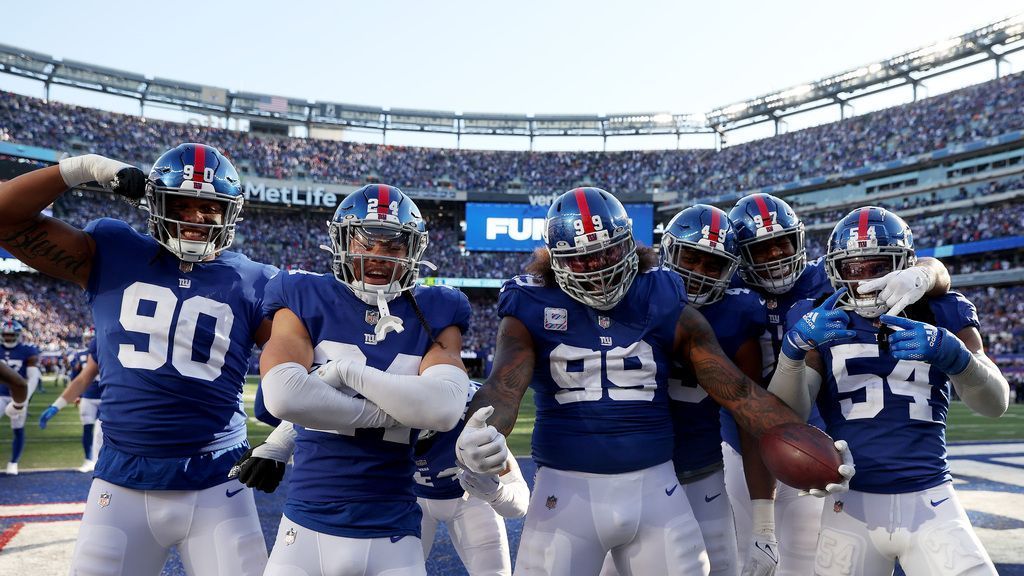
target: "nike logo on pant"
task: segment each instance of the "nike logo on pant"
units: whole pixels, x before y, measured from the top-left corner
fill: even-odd
[[[675,485],[670,489],[665,489],[665,493],[667,496],[671,496],[678,487],[678,483],[677,485]]]
[[[709,497],[710,496],[705,495],[705,499],[706,503],[710,503],[721,495],[721,493],[719,493]]]
[[[936,507],[944,502],[950,498],[948,497],[936,501],[934,500],[930,500],[930,503],[932,507]]]
[[[245,489],[244,487],[232,492],[230,489],[226,489],[225,495],[229,498],[230,498],[236,495]]]

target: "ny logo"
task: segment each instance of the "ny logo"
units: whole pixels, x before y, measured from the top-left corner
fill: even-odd
[[[609,336],[600,336],[600,342],[602,346],[611,346],[612,344],[612,338]]]

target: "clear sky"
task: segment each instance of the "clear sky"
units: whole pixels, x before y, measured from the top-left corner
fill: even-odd
[[[2,42],[52,55],[140,73],[234,89],[348,103],[470,112],[544,113],[699,112],[836,73],[944,39],[1024,10],[1024,3],[986,0],[863,0],[854,4],[805,0],[633,1],[529,0],[490,2],[483,0],[417,0],[200,2],[58,1],[8,3],[4,6]],[[54,91],[55,98],[136,112],[130,101],[119,104],[69,91]],[[41,95],[40,87],[0,74],[0,88]]]

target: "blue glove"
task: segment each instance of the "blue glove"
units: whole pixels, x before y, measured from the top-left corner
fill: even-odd
[[[948,374],[959,374],[966,369],[971,357],[970,353],[962,342],[947,329],[897,316],[883,315],[879,318],[883,323],[903,329],[889,334],[889,351],[895,359],[923,361]]]
[[[855,336],[855,331],[846,329],[849,323],[849,316],[845,311],[834,309],[841,296],[848,292],[845,287],[836,292],[816,308],[803,315],[794,327],[787,332],[782,344],[782,352],[791,359],[801,361],[808,351],[829,342],[851,338]]]
[[[44,411],[40,417],[39,424],[40,428],[43,429],[47,428],[48,421],[54,417],[60,410],[56,407],[51,405]]]

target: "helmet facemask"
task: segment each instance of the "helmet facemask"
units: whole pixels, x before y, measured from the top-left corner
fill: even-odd
[[[17,322],[5,322],[0,333],[0,343],[4,348],[13,349],[19,344],[21,337],[21,328]]]
[[[860,294],[857,290],[858,286],[864,282],[882,277],[894,271],[906,269],[917,262],[913,250],[899,246],[876,246],[874,247],[853,247],[828,253],[825,261],[827,274],[831,283],[836,289],[847,288],[847,292],[838,301],[838,307],[845,310],[852,311],[865,318],[875,318],[889,311],[889,306],[883,301],[877,299],[877,293]]]
[[[585,305],[601,310],[611,309],[625,296],[632,284],[639,266],[639,259],[631,232],[627,228],[611,238],[606,229],[590,234],[597,239],[589,241],[587,235],[575,236],[576,246],[569,246],[567,242],[558,242],[554,248],[548,246],[552,270],[557,283],[566,294]]]
[[[805,269],[807,260],[804,239],[804,230],[802,222],[797,227],[775,233],[769,233],[739,244],[743,263],[739,271],[741,277],[748,284],[759,287],[772,294],[782,294],[788,292],[796,283]],[[764,250],[768,242],[775,242],[783,238],[788,238],[794,251],[792,255],[784,256],[759,263],[755,260],[754,253]]]
[[[212,185],[204,183],[202,190],[189,189],[197,183],[186,180],[182,185],[182,190],[158,186],[151,182],[147,187],[146,198],[150,215],[150,234],[163,246],[183,262],[200,262],[228,248],[233,242],[236,224],[239,219],[244,200],[242,196],[234,196],[214,191]],[[183,199],[198,199],[216,202],[222,207],[220,223],[194,223],[179,219],[174,204]]]
[[[375,299],[380,292],[389,300],[414,287],[419,274],[421,259],[427,245],[427,234],[413,226],[400,224],[395,217],[389,215],[388,220],[376,221],[361,220],[352,216],[341,222],[329,222],[329,231],[333,250],[332,267],[336,278],[347,285],[365,301]]]
[[[685,282],[688,297],[691,304],[698,307],[714,303],[721,300],[739,264],[739,258],[723,250],[697,243],[683,241],[666,234],[662,242],[662,264],[679,274]],[[697,267],[714,270],[716,268],[721,271],[716,275],[707,275],[697,271]],[[703,266],[699,261],[703,259]]]

